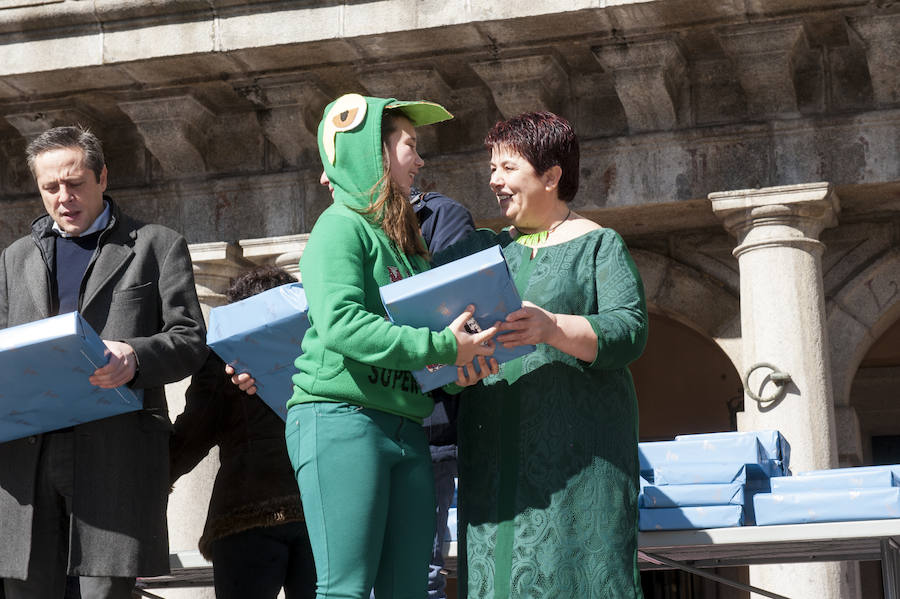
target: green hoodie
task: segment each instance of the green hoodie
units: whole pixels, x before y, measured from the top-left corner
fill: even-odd
[[[396,100],[353,96],[348,107],[347,95],[329,104],[318,130],[320,157],[334,189],[334,201],[316,221],[300,261],[301,276],[309,306],[310,326],[302,340],[302,354],[295,360],[294,393],[287,406],[314,401],[345,402],[396,414],[419,422],[433,410],[433,400],[422,394],[410,371],[435,363],[454,363],[458,346],[450,329],[432,333],[427,329],[393,325],[387,320],[378,287],[430,268],[422,257],[411,257],[397,251],[383,230],[357,211],[368,207],[374,187],[383,174],[381,134],[382,111]],[[359,112],[365,112],[360,123]]]

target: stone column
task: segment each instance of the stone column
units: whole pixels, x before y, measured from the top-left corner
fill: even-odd
[[[838,198],[827,182],[716,193],[710,194],[713,210],[739,242],[734,252],[739,264],[743,374],[756,363],[768,362],[792,377],[781,399],[760,404],[745,393],[744,412],[738,415],[738,430],[779,429],[791,445],[791,467],[794,472],[837,467],[838,459],[825,318],[825,308],[821,257],[825,246],[817,239],[824,228],[834,226],[839,208]],[[808,564],[781,564],[750,567],[750,580],[752,585],[796,599],[846,599],[858,596],[856,569],[842,562]],[[771,396],[777,388],[767,377],[772,371],[763,368],[756,371],[749,381],[750,390],[763,398]]]

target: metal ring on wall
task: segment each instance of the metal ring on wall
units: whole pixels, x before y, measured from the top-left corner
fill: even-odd
[[[751,366],[747,371],[743,379],[744,392],[753,400],[761,404],[770,403],[782,398],[786,392],[786,385],[792,380],[790,374],[781,371],[775,366],[766,362],[760,362]],[[767,368],[773,371],[767,378],[778,387],[771,397],[761,397],[751,390],[749,383],[750,375],[759,368]]]

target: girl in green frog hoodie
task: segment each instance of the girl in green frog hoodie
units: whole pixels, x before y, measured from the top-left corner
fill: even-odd
[[[429,448],[420,422],[433,408],[432,400],[422,392],[409,372],[436,363],[464,365],[478,359],[481,373],[496,371],[495,363],[486,368],[484,356],[492,352],[494,328],[472,336],[462,328],[472,312],[462,313],[450,327],[438,332],[391,324],[386,318],[378,287],[428,269],[428,257],[408,195],[414,177],[424,163],[417,153],[415,127],[453,118],[440,105],[424,102],[405,102],[348,94],[327,106],[317,134],[323,168],[322,183],[333,189],[334,203],[316,220],[299,265],[309,305],[310,326],[303,339],[286,426],[286,440],[303,499],[306,520],[316,564],[319,598],[364,599],[373,586],[379,599],[425,597],[435,515]],[[458,384],[473,384],[481,377],[461,368]]]

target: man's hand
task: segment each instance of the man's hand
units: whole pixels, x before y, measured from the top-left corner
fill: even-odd
[[[255,379],[251,377],[249,373],[244,373],[236,374],[234,369],[231,365],[225,364],[225,373],[230,377],[231,382],[249,395],[253,395],[256,393],[257,389],[255,385]]]
[[[95,370],[89,379],[89,383],[102,388],[113,388],[129,383],[134,377],[137,370],[137,362],[134,350],[129,344],[123,342],[104,340],[107,349],[106,353],[109,357],[108,363],[104,366]]]

